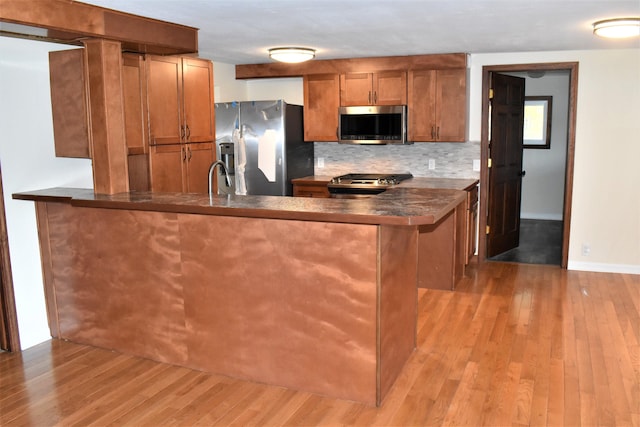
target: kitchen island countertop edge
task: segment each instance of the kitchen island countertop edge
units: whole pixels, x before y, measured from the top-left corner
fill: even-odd
[[[46,189],[13,193],[13,199],[41,202],[53,202],[66,203],[78,207],[135,210],[241,217],[381,225],[403,225],[408,226],[432,224],[436,223],[466,199],[466,193],[460,190],[446,189],[396,187],[374,197],[355,199],[320,199],[282,196],[232,195],[213,195],[185,193],[129,192],[110,195],[96,193],[91,189],[57,187]]]

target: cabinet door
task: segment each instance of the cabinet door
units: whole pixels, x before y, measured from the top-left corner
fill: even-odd
[[[466,105],[466,69],[452,69],[448,70],[413,70],[409,72],[408,83],[408,120],[409,140],[417,142],[422,141],[462,142],[466,141],[466,118],[467,114]]]
[[[183,81],[184,111],[185,141],[190,142],[206,142],[215,140],[215,126],[213,100],[213,67],[211,61],[191,58],[183,58],[183,67],[182,71]]]
[[[372,79],[372,74],[368,73],[351,73],[340,75],[340,106],[360,106],[373,104]]]
[[[435,141],[435,117],[436,99],[435,95],[436,89],[436,71],[432,70],[410,70],[408,77],[408,139],[411,141]]]
[[[150,141],[150,145],[165,144],[176,144],[182,141],[181,130],[182,132],[182,63],[181,58],[169,56],[165,57],[147,56],[147,81]]]
[[[189,144],[185,147],[186,151],[186,165],[187,169],[186,180],[186,191],[192,193],[208,193],[208,174],[209,168],[213,161],[213,143],[200,143],[196,144]]]
[[[466,69],[453,69],[449,70],[437,70],[436,106],[437,105],[435,120],[437,140],[451,142],[464,142],[466,139],[466,118],[467,114],[466,103]]]
[[[142,154],[148,152],[147,135],[147,107],[146,78],[144,64],[141,54],[123,54],[122,84],[126,145],[128,150],[128,154]]]
[[[405,71],[387,71],[373,74],[373,104],[378,105],[406,105],[407,101],[407,75]]]
[[[186,150],[183,144],[167,144],[165,145],[156,145],[150,147],[150,161],[151,191],[156,192],[184,192],[188,190],[183,185],[184,180],[183,177],[186,173],[184,166],[186,158]]]
[[[340,103],[339,74],[319,74],[317,75],[308,75],[303,77],[304,91],[304,141],[337,141],[338,117],[338,110]]]
[[[54,51],[49,53],[50,86],[53,122],[55,153],[59,157],[91,158],[88,119],[88,100],[86,91],[84,49],[74,49],[72,50]]]

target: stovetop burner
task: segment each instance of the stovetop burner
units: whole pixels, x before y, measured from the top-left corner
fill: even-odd
[[[341,193],[358,194],[378,194],[384,191],[391,186],[396,185],[405,180],[413,177],[411,173],[388,174],[356,173],[352,173],[339,176],[333,178],[328,185],[329,192],[333,194]]]
[[[337,184],[348,185],[352,184],[371,185],[397,185],[402,181],[413,177],[413,175],[409,173],[395,174],[381,174],[359,173],[351,173],[332,178],[331,184]]]

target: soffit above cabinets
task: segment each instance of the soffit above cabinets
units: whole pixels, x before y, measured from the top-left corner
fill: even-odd
[[[96,6],[65,0],[0,0],[0,35],[79,45],[89,38],[98,38],[121,42],[123,50],[159,54],[176,54],[195,53],[198,49],[198,29],[125,13]]]

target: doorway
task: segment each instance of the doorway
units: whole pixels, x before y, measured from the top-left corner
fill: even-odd
[[[564,184],[561,197],[560,218],[552,218],[540,220],[523,219],[522,228],[523,238],[529,233],[537,237],[542,237],[541,231],[548,230],[551,234],[556,233],[560,235],[559,260],[552,263],[558,264],[563,268],[567,268],[573,176],[575,137],[575,127],[577,92],[578,63],[574,62],[562,63],[521,64],[487,66],[483,66],[482,95],[481,163],[480,184],[482,189],[488,189],[481,192],[480,202],[484,214],[480,215],[479,224],[480,230],[487,230],[487,215],[491,208],[489,170],[488,166],[490,149],[489,134],[490,136],[489,123],[490,111],[489,92],[491,79],[494,73],[516,75],[522,75],[528,73],[533,76],[548,73],[567,73],[569,78],[566,136],[566,145],[564,161]],[[487,233],[480,233],[478,254],[480,261],[487,261]],[[544,257],[534,257],[526,261],[517,258],[518,250],[514,253],[508,254],[502,260],[520,262],[547,263]],[[519,252],[524,253],[526,249],[523,241]],[[543,237],[538,243],[547,244],[547,238]]]
[[[14,295],[12,275],[10,261],[4,202],[4,194],[2,182],[2,175],[0,169],[0,350],[7,351],[20,351],[20,346],[19,335],[17,323],[17,316]]]

